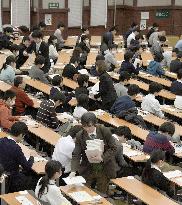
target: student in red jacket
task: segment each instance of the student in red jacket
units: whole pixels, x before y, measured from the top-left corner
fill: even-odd
[[[11,90],[16,93],[16,98],[15,102],[16,112],[17,115],[21,115],[25,113],[25,110],[27,106],[32,107],[33,107],[33,103],[32,99],[30,99],[23,89],[25,86],[24,82],[23,81],[23,77],[22,77],[19,76],[14,79],[14,86],[12,86]]]
[[[15,99],[16,95],[13,91],[9,90],[5,92],[2,100],[0,100],[0,127],[6,130],[10,130],[10,129],[15,122],[18,121],[18,117],[16,116],[12,116],[11,109],[11,108],[15,103]]]

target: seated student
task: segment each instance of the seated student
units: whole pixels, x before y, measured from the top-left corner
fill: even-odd
[[[11,90],[16,93],[16,98],[15,103],[16,113],[17,115],[21,115],[25,114],[25,111],[27,106],[32,107],[33,107],[33,103],[32,99],[29,98],[29,97],[23,89],[25,88],[25,83],[23,81],[23,77],[19,76],[14,79],[14,86],[12,86]]]
[[[177,56],[178,52],[179,52],[177,48],[175,48],[171,51],[164,51],[163,56],[164,58],[162,62],[161,63],[162,68],[163,67],[167,67],[169,70],[170,66],[171,63],[172,59],[173,58],[177,58]]]
[[[81,41],[81,37],[84,35],[89,36],[89,28],[87,26],[83,26],[81,29],[81,33],[78,37],[76,43],[76,47]]]
[[[154,24],[152,26],[148,28],[148,32],[146,36],[146,39],[149,40],[151,34],[157,31],[158,31],[159,27],[160,26],[156,23],[152,23]]]
[[[97,61],[101,60],[104,61],[105,61],[105,59],[103,55],[98,55],[97,54],[96,59],[94,66],[93,64],[90,70],[90,74],[93,76],[99,76],[99,75],[96,69],[96,65]]]
[[[150,61],[150,62],[147,68],[146,72],[150,74],[155,76],[159,76],[164,75],[165,72],[162,68],[161,63],[163,59],[163,57],[160,53],[156,53],[155,55],[154,53],[154,60]]]
[[[136,69],[132,63],[132,61],[133,53],[129,52],[126,52],[124,55],[124,60],[121,65],[121,67],[119,73],[122,73],[120,72],[125,71],[131,74],[132,74],[132,73],[137,75],[139,73],[139,69]]]
[[[182,52],[180,52],[177,54],[177,58],[176,59],[171,61],[170,68],[170,72],[172,72],[177,73],[178,71],[178,70],[182,69],[182,61],[181,63],[182,57]]]
[[[66,137],[61,137],[56,144],[54,150],[52,157],[52,159],[60,162],[65,169],[64,173],[65,175],[65,176],[71,172],[71,165],[72,153],[75,147],[75,142],[77,133],[81,131],[83,129],[81,125],[76,125],[69,130]]]
[[[13,105],[15,104],[15,100],[16,96],[15,92],[14,92],[10,90],[9,90],[5,92],[2,100],[0,100],[0,127],[6,130],[7,130],[11,129],[12,125],[17,121],[18,121],[18,117],[14,116],[12,116],[12,110],[11,110]]]
[[[27,52],[30,53],[34,52],[36,55],[37,56],[41,55],[42,56],[46,59],[45,60],[44,65],[42,69],[45,72],[43,73],[48,73],[48,72],[50,68],[49,50],[49,47],[47,43],[46,43],[42,40],[43,36],[42,32],[38,30],[35,30],[32,34],[33,41],[29,47],[28,46]]]
[[[166,37],[164,36],[159,36],[158,39],[159,41],[154,42],[154,43],[151,48],[150,50],[152,54],[158,53],[162,54],[164,51],[162,47],[166,41]]]
[[[76,79],[79,73],[77,68],[79,63],[78,61],[79,60],[75,58],[71,58],[69,64],[66,65],[63,70],[62,76],[73,80],[74,79]]]
[[[133,52],[138,49],[140,48],[142,41],[143,37],[139,34],[134,38],[136,39],[132,39],[130,43],[129,50]]]
[[[99,74],[99,93],[93,97],[97,98],[101,97],[102,105],[102,109],[106,110],[110,110],[115,101],[117,97],[116,90],[115,92],[113,81],[110,75],[106,72],[107,68],[105,62],[101,60],[100,60],[96,62],[97,70],[97,71]]]
[[[9,84],[13,84],[14,83],[15,73],[15,65],[16,67],[15,61],[15,57],[11,55],[12,56],[9,56],[7,57],[5,62],[2,67],[0,73],[0,80],[5,82]]]
[[[3,34],[0,38],[0,50],[3,49],[10,49],[10,47],[13,43],[13,40],[11,36],[12,36],[13,32],[13,28],[11,27],[7,27],[3,29]]]
[[[29,53],[28,55],[27,50],[31,43],[30,40],[30,38],[26,36],[24,36],[22,40],[22,42],[19,47],[20,47],[19,49],[19,53],[18,57],[16,61],[16,68],[18,69],[26,62],[29,57]]]
[[[56,184],[56,180],[58,180],[62,174],[62,166],[60,162],[58,161],[57,161],[52,160],[48,161],[45,167],[45,176],[41,177],[38,182],[36,187],[35,192],[36,197],[37,197],[44,202],[48,202],[51,205],[71,205],[71,204],[62,194],[60,189]]]
[[[52,59],[54,63],[54,65],[57,61],[59,54],[58,54],[56,46],[57,46],[57,37],[53,35],[51,35],[48,40],[49,50],[49,55],[50,61]]]
[[[125,72],[121,72],[119,78],[119,83],[116,83],[114,86],[118,97],[120,97],[126,95],[127,95],[128,88],[127,90],[126,85],[128,85],[128,81],[130,80],[130,76],[129,73],[124,71]]]
[[[149,94],[144,97],[143,98],[141,106],[142,110],[147,111],[159,117],[164,118],[164,115],[162,111],[161,110],[159,101],[155,98],[159,93],[162,89],[163,88],[161,84],[155,82],[151,82],[153,83],[150,83],[149,88]]]
[[[132,58],[132,62],[136,70],[137,69],[141,69],[142,67],[142,59],[141,55],[143,51],[143,47],[141,46],[139,47],[138,47],[133,50],[134,54]]]
[[[119,67],[119,66],[116,59],[115,58],[114,54],[112,52],[112,48],[110,49],[106,49],[108,50],[104,51],[105,62],[107,66],[107,71],[113,71],[114,69]]]
[[[65,40],[64,42],[63,35],[62,34],[65,28],[65,26],[61,21],[57,26],[57,28],[55,32],[54,31],[54,36],[58,37],[57,38],[57,49],[60,50],[64,47]]]
[[[14,57],[16,58],[14,59],[17,59],[19,55],[19,51],[20,47],[16,44],[12,44],[10,47],[10,49],[9,49]]]
[[[171,144],[170,142],[175,132],[175,128],[174,124],[173,124],[169,122],[165,122],[159,127],[158,132],[156,131],[151,131],[148,135],[145,141],[143,146],[143,150],[145,153],[149,153],[149,154],[153,151],[159,149],[163,150],[163,151],[167,152],[167,154],[171,155],[175,152],[174,148]]]
[[[36,119],[44,125],[55,130],[55,131],[59,131],[59,128],[61,124],[58,118],[57,119],[56,109],[55,111],[56,107],[57,107],[63,104],[64,104],[65,100],[65,95],[58,91],[51,95],[50,95],[48,100],[45,100],[42,102],[41,103],[37,113]]]
[[[75,95],[76,99],[78,98],[80,94],[84,94],[89,95],[89,91],[87,90],[89,78],[89,76],[85,74],[80,74],[77,79],[77,80],[79,87],[78,86],[75,90]]]
[[[77,105],[74,110],[73,114],[73,118],[74,116],[75,118],[80,120],[83,114],[87,112],[88,112],[88,108],[89,98],[87,94],[80,94],[77,99]]]
[[[86,52],[87,56],[90,51],[90,43],[89,39],[87,35],[83,35],[82,34],[81,39],[80,43],[76,46],[79,47],[80,47],[85,54]]]
[[[135,102],[133,101],[136,97],[139,94],[140,90],[139,86],[134,84],[130,84],[132,85],[129,85],[127,93],[129,95],[125,95],[118,98],[115,102],[111,108],[111,113],[116,114],[114,115],[118,115],[122,112],[130,109],[136,107]]]
[[[78,65],[78,69],[83,69],[86,63],[87,57],[87,53],[84,53],[80,47],[75,47],[75,49],[73,51],[71,58],[78,59],[79,64]]]
[[[127,48],[131,47],[130,46],[130,44],[133,38],[135,41],[135,38],[138,34],[139,36],[140,31],[139,28],[134,28],[136,29],[133,29],[132,33],[128,36],[127,41]]]
[[[165,154],[162,150],[158,149],[151,153],[150,159],[148,159],[148,160],[142,174],[142,181],[146,184],[156,189],[156,188],[162,191],[166,192],[166,193],[169,197],[173,197],[174,195],[174,190],[171,189],[170,181],[164,176],[160,168],[163,166],[165,159]]]
[[[17,143],[21,142],[23,140],[23,136],[28,130],[27,125],[23,122],[17,122],[12,125],[10,132],[10,136],[5,137],[0,139],[0,163],[4,168],[6,172],[10,173],[10,188],[9,192],[13,192],[22,191],[30,188],[31,189],[33,187],[30,187],[31,181],[29,177],[24,174],[26,173],[20,172],[20,166],[22,167],[24,171],[30,171],[34,161],[34,158],[30,152],[30,157],[28,161],[27,160],[23,153],[21,148]]]
[[[34,64],[28,72],[30,77],[33,79],[35,79],[41,81],[42,83],[49,84],[49,82],[47,78],[47,75],[43,72],[42,68],[44,67],[45,59],[43,56],[40,55],[36,57],[35,60]]]

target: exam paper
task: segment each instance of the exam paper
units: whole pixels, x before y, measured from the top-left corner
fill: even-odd
[[[94,200],[93,197],[86,192],[84,191],[80,191],[78,192],[74,192],[70,193],[71,197],[77,202],[79,203],[89,201],[93,201]]]
[[[86,183],[86,180],[81,176],[76,176],[74,177],[73,177],[69,178],[71,177],[63,178],[63,179],[67,185],[69,185],[82,184]]]
[[[182,176],[182,172],[180,170],[177,170],[173,171],[165,172],[163,173],[165,177],[169,179],[173,178],[180,177]]]
[[[30,201],[24,196],[16,196],[18,197],[14,197],[16,198],[19,203],[20,201],[20,204],[25,205],[32,205],[34,204]]]

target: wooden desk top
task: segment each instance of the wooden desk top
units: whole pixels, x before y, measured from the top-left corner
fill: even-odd
[[[74,81],[70,79],[64,77],[63,80],[63,85],[72,89],[75,90],[78,86],[77,82]]]
[[[165,71],[165,76],[169,77],[170,78],[177,79],[177,74],[169,71]]]
[[[156,190],[143,183],[136,179],[129,179],[126,177],[122,177],[124,178],[113,179],[112,182],[126,191],[132,195],[134,195],[145,203],[149,205],[176,205],[178,204],[160,193]]]
[[[99,195],[92,190],[85,186],[81,186],[77,187],[73,186],[66,185],[68,186],[61,186],[60,188],[63,193],[73,199],[70,194],[70,193],[74,192],[83,191],[87,192],[87,193],[92,196],[96,196]],[[104,198],[101,199],[102,204],[107,205],[111,205],[111,203]],[[81,202],[83,203],[78,203],[81,205],[88,205],[88,202]]]
[[[177,109],[173,106],[167,105],[168,106],[164,105],[160,107],[162,108],[161,109],[162,111],[174,116],[182,119],[182,111]]]
[[[32,202],[33,205],[37,205],[40,204],[34,197],[29,194],[29,193],[25,195],[22,195],[18,192],[14,192],[16,193],[3,194],[5,195],[0,195],[0,198],[4,200],[8,205],[21,205],[20,201],[19,203],[18,200],[17,201],[16,197],[21,196],[25,196],[28,200]]]

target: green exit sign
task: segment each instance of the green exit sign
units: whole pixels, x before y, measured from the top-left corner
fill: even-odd
[[[59,3],[49,3],[48,6],[49,9],[58,9],[59,7]]]
[[[156,11],[156,18],[169,18],[170,14],[169,10],[160,10]]]

